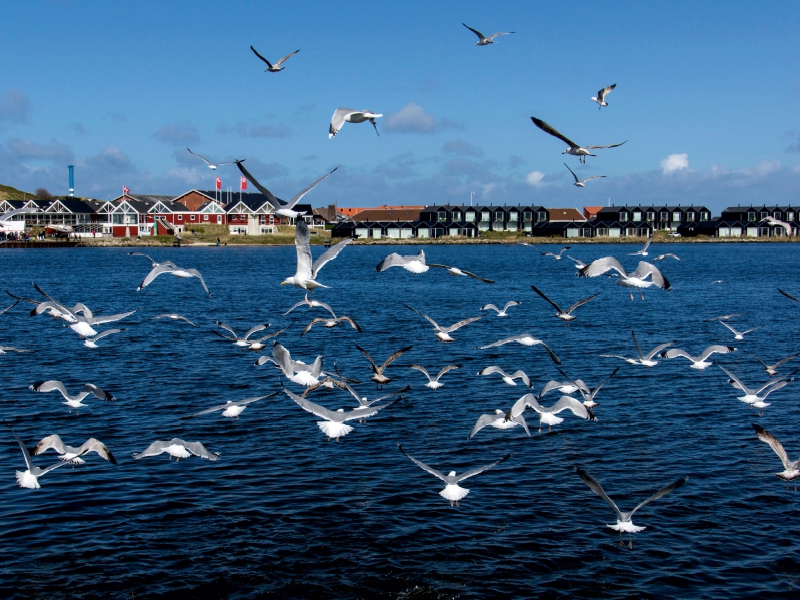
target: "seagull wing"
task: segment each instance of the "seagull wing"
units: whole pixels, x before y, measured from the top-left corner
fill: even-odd
[[[238,339],[238,337],[235,331],[228,325],[222,322],[216,320],[216,324],[220,327],[226,330],[232,334],[233,338],[226,338],[229,339]],[[223,335],[218,332],[215,332],[219,335]],[[225,337],[227,336],[222,336]]]
[[[312,278],[316,278],[319,271],[326,263],[336,258],[346,245],[353,241],[354,238],[348,238],[338,243],[327,250],[314,261],[312,268]]]
[[[570,172],[574,178],[575,182],[576,183],[580,183],[580,181],[578,177],[566,163],[564,163],[565,167],[567,167]]]
[[[429,473],[440,479],[446,483],[448,483],[448,479],[440,472],[432,468],[418,460],[407,454],[400,443],[398,443],[398,447],[403,454],[418,466]]]
[[[580,468],[576,468],[576,472],[588,487],[608,503],[614,510],[617,515],[618,520],[622,521],[622,515],[618,507],[605,492],[600,483],[587,472]]]
[[[452,364],[444,367],[440,370],[435,379],[438,381],[439,378],[444,374],[452,370],[460,369],[462,365]]]
[[[463,274],[473,278],[477,279],[486,283],[490,283],[491,284],[496,283],[494,282],[496,281],[483,278],[463,269],[460,269]]]
[[[537,288],[531,284],[532,289],[541,297],[550,304],[560,313],[564,312],[555,302],[550,299],[542,292]]]
[[[157,277],[162,274],[171,272],[175,270],[174,266],[166,264],[160,264],[153,268],[138,287],[136,291],[139,291],[147,286]]]
[[[275,62],[275,67],[278,67],[284,62],[291,57],[298,53],[300,51],[299,49],[287,55],[282,58],[276,63]]]
[[[482,306],[480,310],[484,311],[485,310],[492,309],[498,312],[498,313],[502,311],[499,308],[493,304],[487,304],[483,306]]]
[[[27,470],[33,472],[36,467],[32,462],[30,454],[27,448],[19,437],[13,429],[9,426],[8,426],[14,436],[20,447],[25,461]]]
[[[302,408],[318,417],[331,421],[342,422],[343,420],[344,413],[337,413],[301,397],[286,389],[283,391]]]
[[[577,268],[582,268],[586,266],[586,265],[587,264],[580,260],[574,258],[568,255],[566,256],[571,260],[576,263]]]
[[[243,339],[246,340],[248,339],[250,335],[259,331],[262,331],[266,329],[271,325],[267,324],[260,324],[253,327],[247,331]]]
[[[478,31],[468,26],[464,23],[462,21],[462,25],[477,35],[481,41],[488,38],[486,38]]]
[[[617,147],[622,145],[626,143],[628,140],[619,143],[611,145],[602,145],[586,146],[583,148],[589,150],[594,149],[604,149]]]
[[[302,337],[316,324],[322,323],[326,323],[330,320],[326,318],[317,317],[319,318],[315,318],[308,324],[300,335]]]
[[[470,439],[479,431],[492,423],[503,416],[496,414],[484,414],[477,420],[475,424],[468,437]]]
[[[344,315],[346,316],[341,316],[335,319],[339,322],[345,322],[349,324],[354,329],[360,333],[363,333],[360,327],[351,317]]]
[[[42,439],[31,451],[35,455],[41,454],[52,448],[59,454],[63,454],[66,453],[66,448],[61,438],[57,434],[53,434]]]
[[[337,108],[332,116],[329,128],[329,139],[336,135],[344,124],[346,117],[352,114],[361,112],[357,110],[348,108]]]
[[[446,333],[450,333],[455,331],[459,329],[468,324],[483,318],[485,315],[479,315],[481,316],[472,317],[465,319],[445,328],[440,328]]]
[[[139,311],[141,309],[136,309],[136,310],[118,314],[113,315],[109,315],[94,317],[85,319],[85,322],[91,325],[106,324],[104,323],[115,322],[121,320]]]
[[[310,231],[304,219],[300,218],[296,222],[295,242],[297,257],[296,277],[308,280],[314,278],[312,267],[312,256],[310,246]]]
[[[611,92],[616,86],[616,84],[612,84],[612,85],[604,88],[599,91],[598,92],[597,97],[600,102],[604,101],[605,96]]]
[[[0,311],[0,314],[3,314],[7,312],[11,309],[15,307],[20,301],[21,300],[16,300],[14,304],[11,305],[11,306]]]
[[[187,150],[192,154],[196,156],[202,160],[209,165],[213,164],[205,158],[197,154],[192,151],[187,147]],[[148,255],[142,254],[146,257]],[[152,259],[150,259],[151,261],[152,263]],[[148,258],[150,258],[149,255]]]
[[[600,294],[600,292],[597,293],[589,297],[583,299],[577,302],[568,308],[566,312],[568,314],[570,313],[577,308],[586,303]]]
[[[95,438],[90,438],[79,447],[79,455],[89,452],[94,451],[101,457],[115,465],[117,464],[117,462],[113,455],[107,447],[107,446]]]
[[[179,443],[185,447],[187,451],[197,456],[213,461],[219,460],[220,454],[218,453],[214,453],[207,450],[201,442],[188,442],[178,439],[173,439],[172,443]]]
[[[629,519],[641,508],[650,502],[655,500],[682,486],[689,478],[687,475],[663,487],[650,497],[638,504],[629,514]]]
[[[417,370],[421,372],[426,376],[429,381],[433,381],[433,380],[430,375],[424,367],[420,365],[410,365],[409,368]]]
[[[60,392],[65,399],[68,399],[70,396],[62,382],[58,380],[50,380],[42,382],[36,382],[29,386],[30,390],[44,393],[56,390]]]
[[[455,482],[459,482],[479,474],[507,460],[511,457],[511,453],[509,453],[502,458],[490,464],[467,471],[455,477]]]
[[[649,360],[654,356],[659,353],[666,348],[676,343],[678,341],[676,340],[660,345],[656,347],[643,357],[644,359]],[[640,355],[640,359],[642,358]]]
[[[425,314],[418,311],[407,305],[405,305],[407,309],[408,308],[419,315],[423,317],[431,323],[437,330],[442,331],[443,331],[443,328],[442,328],[431,318]]]
[[[264,62],[266,63],[269,68],[273,68],[273,66],[268,60],[258,53],[252,45],[250,47],[254,54]]]
[[[509,307],[514,306],[520,305],[521,303],[517,301],[512,300],[507,302],[504,306],[503,311],[506,311]]]
[[[778,290],[781,294],[790,299],[795,301],[800,302],[800,299],[797,298],[785,292],[779,288],[778,289]]]
[[[486,349],[503,345],[517,341],[524,338],[533,337],[528,334],[524,333],[521,334],[505,338],[491,344],[479,347],[479,349]]]
[[[595,420],[592,412],[581,402],[576,399],[569,396],[562,396],[554,405],[545,411],[556,415],[564,410],[570,410],[575,415],[581,418],[591,420]]]
[[[267,199],[269,203],[273,206],[275,210],[281,209],[283,206],[279,200],[266,188],[257,181],[247,170],[241,163],[243,161],[236,161],[237,166],[240,171]]]
[[[97,398],[106,401],[112,402],[117,399],[110,393],[104,390],[98,386],[94,384],[90,383],[86,383],[81,390],[81,393],[91,394]]]
[[[355,345],[355,346],[367,359],[371,364],[374,370],[378,370],[378,367],[369,354],[362,348],[356,344]],[[381,367],[384,368],[387,366],[388,362]],[[392,358],[391,356],[390,359]]]
[[[584,277],[595,277],[603,274],[612,269],[617,271],[622,277],[628,277],[627,273],[617,259],[610,257],[605,257],[593,261],[577,271],[577,275]]]
[[[785,358],[784,358],[772,365],[773,368],[776,368],[781,365],[795,358],[800,355],[800,353],[797,353]],[[762,365],[764,364],[762,361]],[[760,359],[759,362],[761,362]]]
[[[700,356],[700,360],[704,360],[711,355],[717,353],[722,353],[722,354],[734,352],[737,348],[726,346],[717,345],[713,345],[706,348]]]
[[[172,441],[157,440],[150,444],[145,450],[140,453],[133,453],[132,456],[135,459],[140,459],[145,457],[158,455],[162,453],[164,449],[171,445]]]
[[[297,194],[286,204],[284,208],[292,209],[303,197],[317,185],[334,172],[340,167],[338,166],[305,188]]]
[[[478,376],[482,376],[489,375],[495,373],[499,373],[504,377],[508,376],[503,369],[498,366],[490,366],[483,369],[477,373]]]
[[[719,321],[720,325],[721,324],[728,329],[735,335],[740,335],[734,328],[727,323],[723,321]]]
[[[290,378],[294,372],[293,362],[289,351],[279,343],[275,342],[273,346],[273,356],[278,366],[284,374],[285,376]]]
[[[492,40],[496,37],[504,35],[508,35],[516,32],[497,32],[487,37],[486,39],[491,41]]]
[[[651,264],[641,260],[634,272],[629,275],[632,277],[636,277],[643,279],[649,275],[650,275],[653,283],[658,287],[665,290],[672,290],[671,286],[668,280],[663,275],[658,268]]]
[[[618,371],[619,371],[619,367],[618,367],[593,390],[589,393],[589,399],[593,399],[594,397],[608,380],[615,376]]]
[[[756,432],[758,439],[765,443],[767,443],[779,457],[785,469],[789,470],[795,468],[795,464],[790,461],[785,450],[779,440],[767,431],[755,423],[751,423]]]
[[[90,339],[94,342],[95,342],[102,338],[112,334],[118,333],[124,331],[124,329],[111,329],[99,333],[94,337]]]
[[[568,145],[573,148],[579,148],[581,147],[564,136],[554,128],[545,122],[532,116],[531,118],[534,124],[543,131],[561,140]]]
[[[582,183],[584,183],[590,180],[597,178],[604,178],[607,176],[600,176],[594,175],[596,176],[592,176],[585,178],[587,179],[582,180]]]

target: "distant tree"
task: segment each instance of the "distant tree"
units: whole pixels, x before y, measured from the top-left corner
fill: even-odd
[[[38,199],[43,200],[49,200],[53,198],[52,194],[45,188],[37,188],[35,191],[35,195]]]

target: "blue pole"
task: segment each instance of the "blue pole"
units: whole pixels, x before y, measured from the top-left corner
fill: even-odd
[[[69,174],[69,196],[72,197],[74,196],[74,168],[73,164],[68,166]]]

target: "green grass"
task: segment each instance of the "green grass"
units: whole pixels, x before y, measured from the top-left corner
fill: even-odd
[[[19,200],[30,199],[35,197],[33,193],[21,191],[9,186],[0,185],[0,200]]]

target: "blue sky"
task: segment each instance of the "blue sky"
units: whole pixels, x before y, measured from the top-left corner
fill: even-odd
[[[178,194],[192,188],[210,189],[216,175],[185,150],[186,146],[214,160],[246,158],[249,170],[279,197],[288,197],[338,164],[343,166],[307,198],[313,205],[363,206],[468,202],[473,190],[478,203],[577,206],[612,203],[701,203],[717,212],[726,205],[753,202],[800,204],[800,3],[667,3],[395,2],[355,7],[352,3],[278,2],[81,2],[53,1],[5,3],[0,74],[0,183],[28,190],[44,186],[54,193],[67,193],[67,164],[76,164],[76,194],[104,199],[117,196],[125,184],[135,193]],[[584,166],[562,153],[565,145],[534,127],[529,116],[542,118],[581,145],[629,142],[620,148],[601,151]],[[329,141],[326,131],[333,111],[340,106],[378,111],[379,139],[369,124],[346,124],[337,137]],[[249,46],[274,60],[300,48],[281,73],[266,73]],[[462,22],[486,33],[516,31],[483,48]],[[607,175],[581,189],[573,187],[565,161],[581,176]],[[602,111],[589,98],[610,83],[618,83]],[[229,165],[218,170],[225,187],[238,185],[238,171]]]

